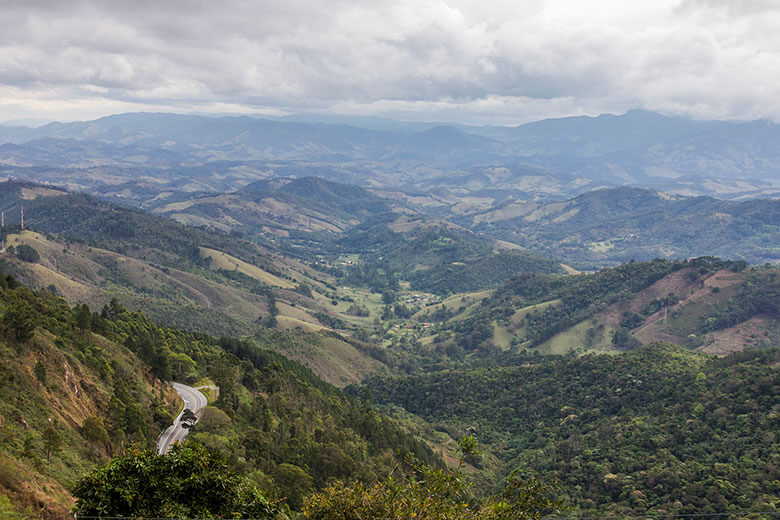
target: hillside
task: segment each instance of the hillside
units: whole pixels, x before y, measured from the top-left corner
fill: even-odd
[[[256,183],[237,193],[201,198],[162,206],[154,210],[190,225],[209,225],[277,245],[289,254],[310,259],[319,255],[357,254],[372,253],[374,257],[410,256],[402,250],[420,247],[413,243],[425,231],[438,230],[444,237],[457,233],[475,243],[488,245],[497,250],[520,249],[556,259],[579,269],[588,270],[635,260],[716,256],[755,263],[780,262],[780,253],[774,245],[780,238],[780,202],[764,199],[735,202],[706,197],[673,196],[651,190],[625,187],[588,191],[568,200],[540,200],[513,177],[503,180],[502,173],[489,174],[479,185],[461,184],[459,189],[434,188],[415,192],[369,190],[313,178],[281,179]],[[403,268],[406,273],[427,265],[411,260]],[[422,283],[419,288],[433,291],[436,284]],[[449,259],[451,263],[465,262],[457,253]],[[475,290],[490,287],[492,282],[480,287],[465,287],[461,290]]]
[[[265,336],[269,325],[288,332],[289,336],[268,346],[309,365],[328,381],[342,386],[359,380],[358,374],[385,370],[384,364],[368,354],[368,347],[340,335],[320,335],[318,331],[332,331],[331,327],[321,324],[337,307],[316,292],[310,298],[295,291],[297,286],[281,278],[278,285],[266,284],[276,282],[275,277],[253,265],[222,253],[209,269],[203,268],[191,271],[183,267],[168,267],[102,249],[26,231],[6,236],[8,248],[0,257],[6,268],[24,281],[36,287],[54,290],[73,304],[87,304],[96,310],[113,298],[134,310],[143,310],[158,323],[218,335],[250,335],[260,338]],[[22,244],[32,246],[42,257],[37,263],[25,262],[8,250]],[[206,251],[204,258],[215,255]]]
[[[362,253],[381,242],[384,249],[375,255],[387,257],[402,241],[403,235],[419,235],[425,230],[439,228],[465,236],[470,232],[475,242],[490,240],[494,249],[523,249],[586,270],[637,260],[716,256],[755,263],[780,262],[780,253],[774,245],[780,238],[780,202],[766,198],[737,202],[705,197],[674,196],[652,190],[624,187],[588,191],[581,185],[575,198],[551,201],[549,195],[541,196],[513,174],[497,168],[477,182],[451,177],[453,185],[405,192],[397,190],[370,190],[309,177],[256,182],[239,192],[193,199],[160,206],[154,211],[190,225],[213,226],[226,232],[239,232],[253,239],[278,245],[288,254],[310,258],[318,255]],[[522,172],[548,183],[553,177],[545,173],[526,170]],[[415,271],[417,263],[410,262],[404,270]],[[451,261],[462,262],[456,255]]]
[[[779,313],[774,302],[779,292],[777,267],[750,268],[743,262],[727,262],[707,256],[682,262],[661,260],[634,262],[588,274],[568,275],[544,274],[524,274],[515,276],[498,289],[473,296],[466,294],[452,297],[417,313],[413,319],[428,326],[415,338],[424,348],[418,351],[429,358],[500,358],[508,353],[528,351],[543,354],[581,354],[589,352],[624,352],[642,344],[667,341],[708,353],[720,355],[752,348],[765,348],[780,342]]]
[[[523,251],[497,250],[495,241],[457,228],[443,227],[428,219],[392,214],[390,221],[371,217],[329,241],[327,254],[315,255],[297,250],[297,257],[312,257],[310,266],[284,252],[265,241],[249,242],[233,233],[188,227],[165,218],[111,205],[84,194],[69,194],[50,187],[21,183],[6,183],[0,202],[11,224],[2,235],[7,246],[0,256],[5,268],[34,287],[54,290],[73,305],[85,303],[95,310],[113,298],[132,310],[141,310],[158,323],[219,336],[251,336],[264,343],[274,330],[289,331],[266,345],[308,366],[324,379],[339,386],[359,382],[366,374],[382,373],[390,369],[416,370],[417,354],[385,348],[407,332],[407,317],[450,293],[498,286],[516,272],[560,272],[558,263]],[[329,202],[332,211],[354,211],[354,204],[373,205],[384,202],[364,189],[309,179],[281,183],[301,201]],[[38,258],[28,262],[16,251],[21,247],[33,248]],[[27,229],[20,231],[16,212],[24,204]]]
[[[454,222],[484,234],[516,243],[531,250],[555,257],[580,269],[587,269],[634,260],[648,260],[656,257],[671,258],[686,258],[698,256],[716,256],[755,263],[778,262],[780,254],[775,245],[780,237],[780,202],[773,200],[756,200],[733,202],[706,197],[674,197],[654,191],[625,187],[588,192],[566,201],[548,203],[511,200],[471,214],[454,217]]]
[[[203,197],[159,206],[154,209],[154,213],[164,215],[186,224],[210,226],[228,232],[237,232],[249,237],[273,242],[280,238],[291,238],[309,233],[338,234],[370,217],[392,211],[391,205],[385,200],[360,187],[327,181],[318,177],[303,177],[299,179],[283,178],[254,182],[235,192]]]
[[[462,431],[475,431],[487,450],[487,458],[470,462],[477,493],[488,492],[511,470],[561,481],[560,496],[586,513],[723,512],[726,503],[746,509],[774,506],[771,489],[761,486],[736,494],[737,476],[773,480],[776,379],[780,282],[777,268],[704,257],[681,261],[632,262],[590,273],[567,274],[557,262],[515,249],[498,249],[499,242],[456,226],[405,213],[360,216],[363,220],[334,235],[332,253],[307,264],[270,245],[246,241],[234,234],[188,227],[167,219],[37,185],[10,183],[0,194],[0,203],[11,216],[24,203],[26,230],[13,223],[3,233],[2,265],[41,289],[34,293],[4,275],[0,326],[11,388],[2,401],[3,426],[13,429],[3,451],[9,476],[29,466],[31,487],[11,478],[0,482],[18,510],[44,503],[57,512],[70,506],[67,490],[79,476],[107,458],[82,438],[93,434],[106,454],[148,445],[175,410],[175,400],[160,381],[210,382],[220,390],[190,438],[229,462],[231,468],[259,485],[270,499],[283,498],[296,511],[310,493],[326,490],[330,478],[373,483],[387,478],[404,453],[414,452],[429,464],[438,464],[436,452],[448,460]],[[29,462],[42,457],[43,433],[56,413],[58,435],[76,448],[48,451],[55,464],[71,464],[72,471],[53,472]],[[360,194],[314,180],[320,201],[346,205]],[[56,372],[67,401],[40,394]],[[135,373],[131,389],[116,381],[124,364]],[[38,430],[23,439],[27,413],[33,413]],[[395,414],[396,421],[373,410],[371,396]],[[90,385],[101,389],[92,402],[80,401]],[[349,398],[334,386],[355,385],[368,376],[364,387],[351,386]],[[693,350],[722,355],[745,350],[717,361]],[[686,348],[652,345],[660,340],[682,343]],[[604,446],[613,436],[619,440],[613,455]],[[711,439],[716,451],[705,453],[701,439]],[[701,470],[705,462],[719,467],[712,475]],[[87,412],[97,417],[84,429]],[[592,351],[624,355],[596,357]]]
[[[329,181],[315,177],[255,182],[236,193],[198,199],[158,207],[154,213],[164,214],[183,223],[200,223],[247,236],[257,241],[272,243],[289,255],[328,265],[347,257],[355,258],[342,282],[351,285],[368,285],[376,290],[395,289],[393,278],[410,282],[412,289],[439,294],[476,290],[497,286],[517,272],[554,272],[562,270],[555,262],[529,252],[519,252],[520,247],[505,241],[497,241],[446,221],[389,201],[364,188]]]
[[[336,242],[344,253],[358,256],[359,261],[346,269],[345,282],[350,285],[367,285],[377,291],[396,290],[398,281],[408,282],[413,290],[428,292],[444,296],[457,292],[474,291],[498,286],[514,274],[522,272],[537,273],[550,273],[563,272],[563,268],[557,261],[518,248],[508,243],[501,243],[479,234],[443,222],[431,221],[423,217],[402,216],[373,219],[350,229]]]
[[[298,511],[303,497],[323,487],[329,478],[351,478],[369,484],[387,476],[405,455],[412,452],[430,464],[438,461],[427,445],[409,435],[397,422],[375,412],[369,403],[351,399],[301,365],[252,342],[206,336],[155,325],[141,313],[131,313],[113,299],[98,313],[91,313],[85,305],[70,308],[65,301],[45,290],[33,292],[4,273],[0,279],[0,422],[4,433],[0,442],[0,494],[10,497],[14,512],[63,514],[74,504],[70,492],[78,478],[115,455],[153,447],[158,434],[169,425],[180,405],[174,392],[162,381],[206,382],[219,387],[190,438],[261,487],[267,497],[284,501]]]
[[[503,471],[557,478],[561,494],[579,515],[621,518],[634,515],[720,514],[739,511],[772,511],[777,507],[780,446],[777,438],[780,379],[778,348],[715,359],[668,344],[657,344],[637,349],[623,356],[591,355],[578,358],[520,358],[505,367],[473,370],[455,370],[398,378],[371,378],[364,386],[378,402],[400,406],[450,432],[471,431],[503,464]]]
[[[239,192],[215,197],[199,198],[160,207],[156,211],[190,226],[181,225],[148,214],[111,205],[82,194],[64,195],[53,188],[21,183],[10,183],[0,204],[7,212],[10,222],[17,223],[19,207],[24,204],[28,224],[45,231],[166,267],[191,271],[207,267],[234,270],[241,262],[254,264],[267,273],[256,278],[286,290],[305,283],[323,294],[340,271],[328,268],[336,264],[352,265],[356,254],[360,269],[371,271],[382,270],[385,278],[412,282],[413,289],[441,294],[494,287],[516,272],[553,272],[561,270],[554,261],[520,249],[516,245],[474,233],[445,221],[396,206],[363,188],[307,177],[256,183]],[[366,275],[348,273],[341,283],[365,285]],[[207,251],[217,251],[239,259],[223,261],[226,257]],[[318,274],[298,260],[302,260],[321,270]],[[314,308],[312,314],[329,311],[323,308]]]
[[[308,370],[263,346],[307,339],[270,331],[256,340],[217,339],[157,325],[111,300],[98,315],[85,306],[71,307],[45,289],[35,293],[4,274],[0,283],[0,343],[2,347],[0,421],[7,434],[0,446],[3,473],[0,485],[16,511],[46,508],[57,513],[71,506],[68,491],[78,477],[113,454],[148,445],[171,419],[176,400],[160,380],[211,381],[219,387],[219,397],[206,412],[190,439],[225,457],[233,469],[255,481],[269,497],[284,497],[293,510],[301,507],[303,497],[323,487],[329,477],[375,482],[386,477],[397,463],[392,453],[413,451],[430,463],[436,459],[428,447],[405,432],[410,428],[437,449],[452,450],[452,440],[468,427],[487,448],[489,457],[476,465],[477,477],[487,487],[511,469],[561,481],[559,495],[586,513],[722,511],[773,507],[773,490],[764,485],[737,492],[739,479],[769,483],[777,480],[771,462],[780,449],[772,433],[777,429],[777,349],[747,352],[718,360],[672,346],[639,347],[622,356],[546,357],[513,354],[496,358],[499,364],[487,369],[457,369],[397,378],[371,378],[366,384],[376,402],[396,404],[436,425],[438,432],[406,415],[404,427],[374,411],[366,400],[352,400]],[[773,269],[740,270],[742,266],[704,259],[689,263],[632,264],[593,275],[528,275],[486,297],[488,301],[533,301],[549,294],[566,303],[586,288],[604,302],[632,287],[631,297],[615,303],[669,305],[653,298],[675,282],[695,288],[687,307],[696,308],[704,294],[731,294],[702,324],[714,331],[776,311],[778,277]],[[486,295],[456,297],[454,303],[479,309]],[[614,312],[600,304],[593,315]],[[604,449],[605,439],[615,438],[618,445]],[[540,318],[546,307],[536,306]]]
[[[27,229],[21,234],[17,223],[2,233],[8,247],[0,255],[6,269],[36,288],[52,288],[74,305],[85,303],[95,310],[114,297],[131,310],[142,310],[159,323],[215,335],[264,335],[268,327],[291,331],[291,340],[270,345],[311,366],[329,381],[341,385],[358,381],[358,375],[383,370],[386,366],[369,354],[371,347],[348,337],[367,327],[368,321],[346,313],[358,296],[362,301],[372,298],[368,291],[360,290],[347,300],[338,295],[332,275],[316,271],[296,260],[267,248],[218,231],[190,228],[167,219],[107,204],[85,195],[70,195],[52,189],[22,184],[6,184],[7,190],[0,191],[0,207],[5,209],[8,220],[24,204]],[[32,247],[40,257],[35,262],[24,261],[14,251],[22,244]],[[336,328],[347,337],[331,334]]]
[[[92,331],[88,325],[94,316],[80,308],[73,310],[61,299],[46,291],[34,293],[4,273],[0,279],[0,380],[0,423],[3,432],[0,442],[0,487],[18,511],[47,510],[56,513],[66,512],[72,504],[69,490],[86,471],[107,460],[110,455],[131,449],[151,447],[160,431],[172,421],[178,405],[176,394],[162,382],[115,336],[111,339]]]
[[[187,227],[164,218],[106,204],[84,195],[69,195],[49,187],[15,183],[7,184],[0,201],[10,220],[23,202],[28,225],[47,233],[10,233],[7,245],[28,244],[41,256],[31,263],[14,254],[1,255],[8,269],[38,288],[53,287],[71,302],[100,306],[114,296],[131,310],[142,309],[158,322],[217,335],[264,336],[268,327],[292,331],[291,340],[268,346],[307,364],[330,382],[341,385],[358,382],[363,375],[390,369],[416,370],[429,356],[457,359],[470,352],[494,353],[517,348],[531,348],[541,353],[624,350],[637,342],[668,341],[722,354],[776,338],[775,317],[771,310],[711,328],[737,291],[749,280],[745,273],[727,273],[743,269],[745,264],[714,261],[632,263],[590,275],[566,277],[557,263],[503,243],[418,213],[372,213],[387,203],[362,188],[309,178],[258,184],[248,191],[257,194],[295,194],[290,207],[327,207],[329,214],[353,214],[360,222],[328,235],[299,231],[295,242],[249,242],[231,233]],[[680,236],[692,237],[694,215],[739,208],[741,219],[707,232],[723,241],[761,220],[773,220],[772,201],[734,203],[704,199],[669,199],[644,190],[624,189],[590,193],[556,207],[536,210],[525,218],[528,224],[559,226],[583,222],[576,210],[581,207],[588,218],[607,228],[618,222],[629,225],[627,214],[644,205],[662,211],[671,203],[680,205]],[[468,300],[470,294],[493,288],[497,290],[480,304],[438,306],[445,298]],[[738,239],[730,242],[732,258],[739,248]],[[292,249],[308,264],[285,254]],[[560,215],[577,214],[561,221]]]
[[[780,238],[780,202],[766,198],[738,202],[706,197],[673,196],[652,190],[625,187],[585,191],[584,185],[575,198],[551,201],[532,192],[511,174],[495,171],[476,184],[453,178],[450,188],[431,187],[421,191],[369,190],[309,177],[257,182],[241,191],[159,206],[155,211],[191,225],[213,226],[228,232],[240,232],[253,239],[276,244],[290,254],[306,258],[326,254],[363,253],[373,245],[365,236],[385,247],[379,257],[395,250],[403,235],[414,235],[433,228],[473,235],[475,242],[491,240],[493,249],[523,249],[586,270],[637,260],[717,256],[754,263],[779,262],[780,253],[774,245]],[[552,178],[543,172],[524,171],[543,180]],[[414,271],[417,264],[411,263],[405,271]]]

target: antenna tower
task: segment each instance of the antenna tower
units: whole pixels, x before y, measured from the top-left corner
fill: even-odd
[[[666,325],[667,325],[667,308],[664,309],[664,313],[663,324]]]
[[[23,232],[24,228],[24,213],[23,206],[20,207],[21,223],[21,229]]]
[[[4,216],[4,212],[0,212],[0,228],[4,228],[5,227]]]

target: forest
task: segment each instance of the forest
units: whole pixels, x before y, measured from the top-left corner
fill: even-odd
[[[621,356],[591,355],[481,369],[457,370],[414,376],[369,378],[363,386],[351,388],[354,393],[369,391],[376,403],[400,406],[447,431],[469,431],[500,460],[499,473],[515,470],[524,476],[542,475],[560,482],[560,496],[583,515],[622,516],[638,511],[653,514],[725,513],[731,511],[771,511],[779,505],[780,477],[777,461],[780,454],[780,377],[777,370],[780,348],[736,354],[725,358],[711,358],[667,343],[641,347]]]

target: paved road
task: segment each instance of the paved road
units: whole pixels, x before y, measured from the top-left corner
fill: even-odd
[[[184,407],[171,426],[162,433],[157,442],[157,450],[158,454],[165,454],[174,443],[181,442],[187,435],[190,430],[182,426],[181,419],[184,409],[189,409],[199,416],[202,407],[203,409],[207,404],[207,399],[204,394],[195,388],[178,383],[170,383],[182,398],[184,402]]]

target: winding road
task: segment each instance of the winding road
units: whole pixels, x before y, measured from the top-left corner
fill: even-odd
[[[183,440],[189,432],[189,428],[184,428],[182,424],[181,419],[185,409],[189,409],[197,415],[199,415],[202,408],[207,407],[207,398],[198,389],[178,383],[171,383],[172,387],[178,392],[184,402],[184,407],[174,421],[174,423],[161,434],[157,443],[157,452],[161,455],[166,453],[172,445]]]

